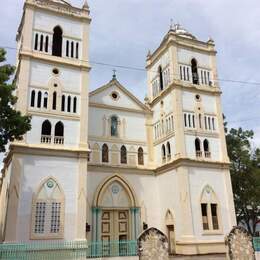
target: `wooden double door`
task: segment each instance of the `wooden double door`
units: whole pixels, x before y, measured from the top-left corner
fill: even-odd
[[[116,255],[122,256],[127,255],[127,242],[130,238],[129,233],[129,210],[103,210],[101,217],[101,232],[102,248],[102,252],[103,256],[107,256]]]
[[[102,211],[101,222],[101,240],[104,241],[124,241],[129,240],[130,236],[129,235],[129,211],[127,210],[104,210]]]

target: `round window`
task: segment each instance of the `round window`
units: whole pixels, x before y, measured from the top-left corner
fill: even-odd
[[[117,92],[112,92],[112,93],[111,95],[112,99],[116,100],[120,97],[119,96]]]
[[[52,71],[54,75],[58,75],[59,74],[59,70],[56,68],[55,67]]]
[[[197,101],[201,101],[201,99],[200,95],[197,94],[195,97],[195,98]]]

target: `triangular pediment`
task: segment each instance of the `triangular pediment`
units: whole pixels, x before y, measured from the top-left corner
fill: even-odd
[[[89,93],[90,107],[92,103],[93,104],[98,104],[106,106],[116,107],[121,108],[125,108],[142,111],[144,112],[149,110],[144,104],[124,87],[115,79],[113,79],[107,84]]]

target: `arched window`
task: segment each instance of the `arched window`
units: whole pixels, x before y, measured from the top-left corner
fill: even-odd
[[[199,84],[198,70],[197,63],[196,59],[192,59],[191,61],[192,73],[192,80],[193,84]]]
[[[49,40],[49,36],[46,36],[45,41],[45,52],[48,52]]]
[[[77,97],[74,97],[73,102],[73,113],[77,113]]]
[[[56,110],[57,98],[57,93],[55,92],[53,92],[53,98],[52,109],[55,110]]]
[[[102,162],[107,163],[109,162],[109,150],[107,144],[103,144],[102,149]]]
[[[203,230],[218,230],[220,229],[219,220],[219,202],[213,189],[208,185],[203,189],[201,197],[201,208],[202,220],[202,224]]]
[[[202,117],[200,113],[199,115],[199,124],[200,130],[202,127]]]
[[[66,56],[69,57],[69,41],[67,39],[66,44]]]
[[[44,96],[43,107],[47,109],[48,103],[48,93],[46,92],[45,91]]]
[[[159,66],[158,70],[159,76],[159,80],[160,88],[161,92],[164,88],[163,83],[163,77],[162,68],[163,67]]]
[[[170,160],[171,156],[171,147],[170,142],[167,142],[167,156]]]
[[[138,165],[144,165],[144,157],[143,148],[141,147],[139,147],[138,152]]]
[[[42,128],[41,135],[45,135],[50,136],[51,134],[51,125],[50,121],[46,120],[45,120],[42,125]]]
[[[57,124],[56,122],[55,128],[55,132],[54,143],[57,144],[63,144],[64,142],[64,126],[62,122],[60,120]]]
[[[212,118],[208,117],[208,127],[210,131],[211,129],[211,119]]]
[[[79,56],[79,43],[77,41],[76,46],[76,57],[78,60]]]
[[[202,157],[201,147],[201,143],[199,138],[196,138],[195,140],[195,144],[196,156],[198,157]]]
[[[187,114],[185,112],[184,117],[184,122],[186,128],[187,126]]]
[[[206,138],[203,142],[203,146],[205,155],[206,158],[210,158],[211,154],[209,150],[209,143],[207,139]]]
[[[38,32],[37,34],[36,32],[35,37],[34,50],[37,50],[38,48]]]
[[[71,98],[72,97],[68,96],[67,105],[67,112],[71,112]]]
[[[164,143],[162,146],[162,158],[163,164],[166,160],[166,149]]]
[[[37,193],[33,196],[31,229],[32,239],[41,239],[46,237],[51,238],[57,239],[58,238],[63,239],[64,227],[64,195],[62,191],[56,181],[52,178],[48,178],[40,187]]]
[[[73,59],[74,55],[74,42],[72,40],[71,45],[71,56]]]
[[[41,108],[42,95],[41,91],[38,91],[37,105],[38,108]]]
[[[55,136],[57,136],[61,137],[62,136],[63,138],[64,134],[64,126],[62,122],[60,120],[57,124],[56,122],[55,129]]]
[[[40,37],[40,51],[43,51],[44,37],[42,34]]]
[[[193,128],[195,128],[195,115],[192,115],[192,118]]]
[[[123,145],[121,148],[121,164],[127,164],[127,150],[125,146]]]
[[[117,137],[118,135],[118,122],[119,124],[118,120],[119,121],[117,116],[112,116],[111,119],[111,136]]]
[[[61,111],[63,111],[64,113],[65,109],[65,95],[62,95],[62,98]]]
[[[62,29],[58,26],[56,26],[53,31],[54,32],[53,36],[53,40],[52,55],[55,56],[61,57],[62,55]]]
[[[45,120],[42,125],[41,136],[41,143],[51,143],[51,125],[50,121],[46,120]]]
[[[31,107],[34,107],[35,103],[35,90],[32,90],[31,95]]]
[[[212,118],[212,129],[215,130],[216,130],[215,123],[215,118]]]
[[[188,114],[188,122],[190,128],[191,126],[191,116],[192,115]]]

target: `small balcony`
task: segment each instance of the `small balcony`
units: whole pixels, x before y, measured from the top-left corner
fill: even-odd
[[[202,158],[202,151],[196,151],[196,157],[198,158]]]
[[[41,135],[41,143],[47,144],[51,144],[52,138],[50,135]]]
[[[211,158],[211,152],[207,151],[205,151],[204,155],[205,153],[205,158]]]
[[[57,145],[63,145],[64,143],[64,137],[62,136],[54,136],[54,137],[53,139],[51,135],[41,135],[41,143],[44,144],[52,144],[52,140],[54,144]]]
[[[54,144],[63,145],[64,143],[64,137],[62,136],[55,136],[54,139]]]

